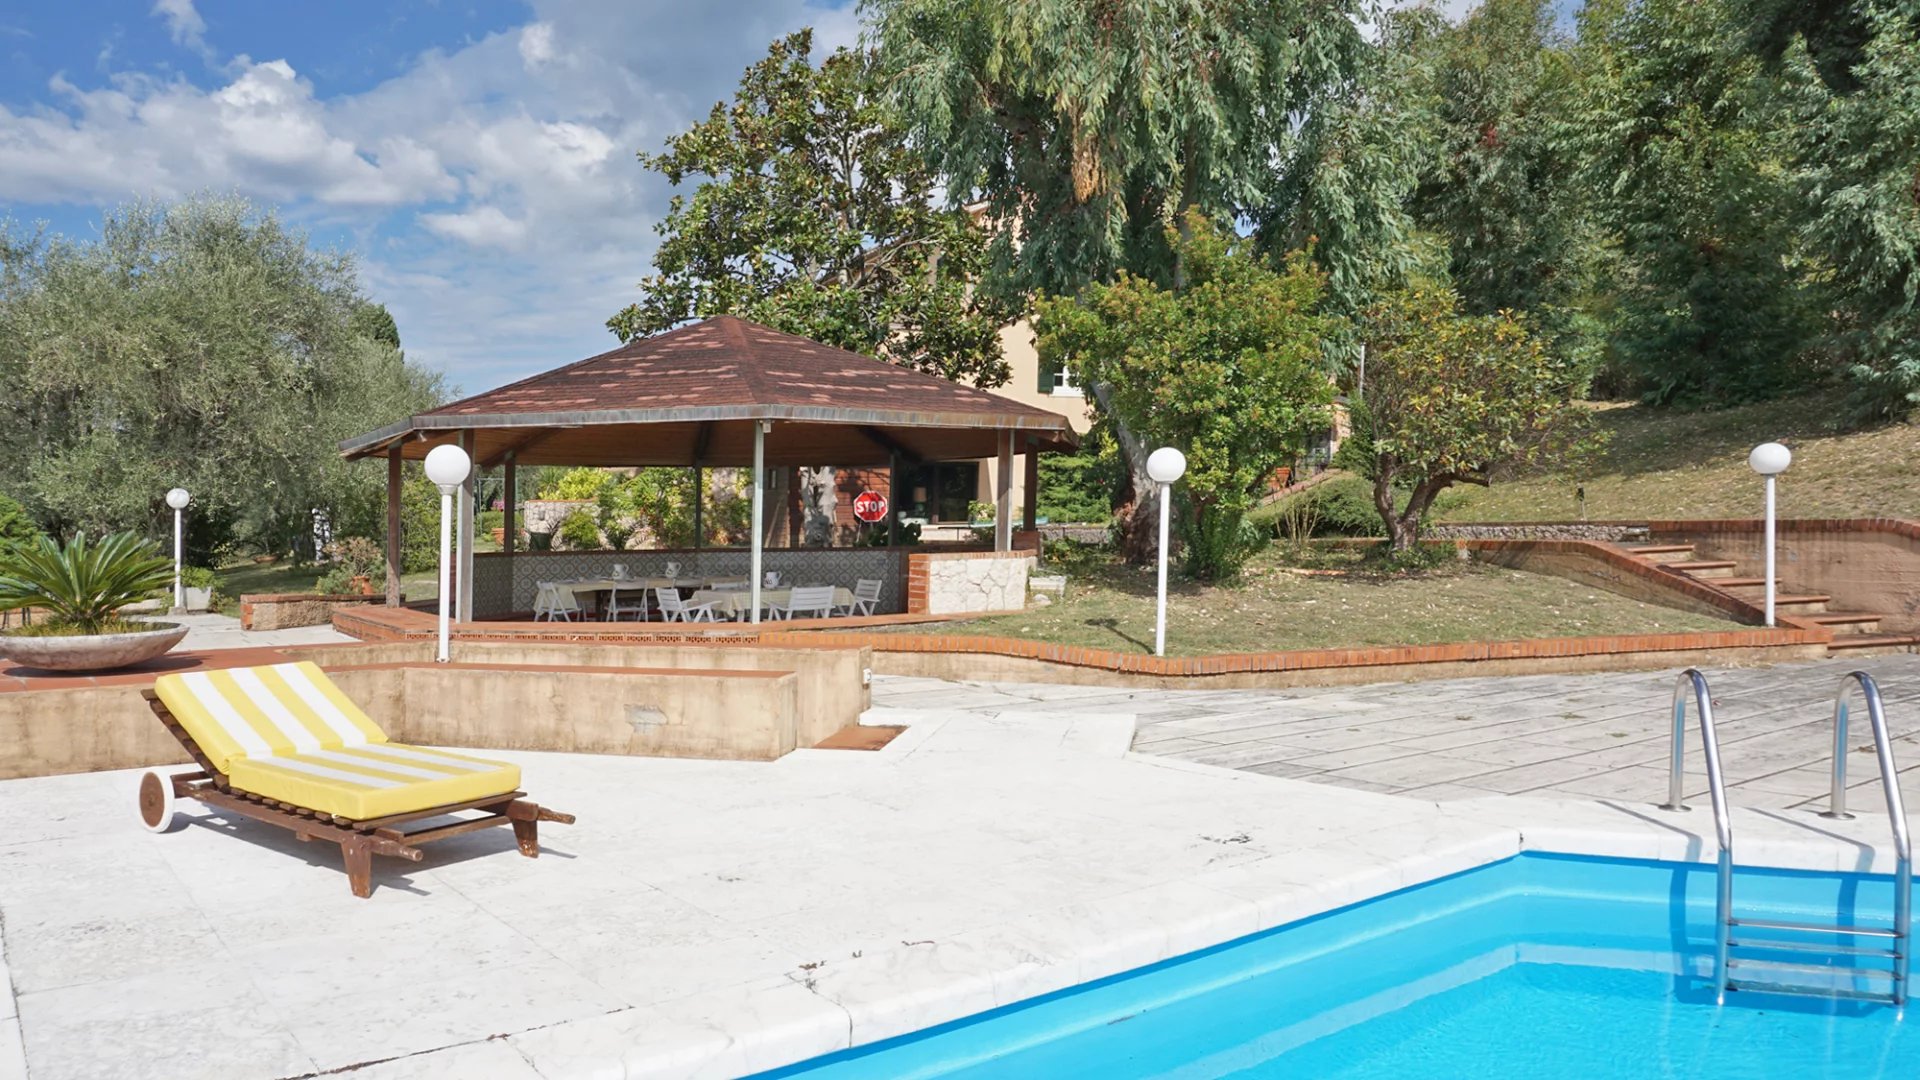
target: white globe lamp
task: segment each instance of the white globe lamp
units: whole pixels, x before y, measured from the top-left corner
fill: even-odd
[[[469,476],[471,468],[470,456],[456,444],[442,444],[430,450],[424,462],[424,469],[429,480],[438,486],[441,493],[441,529],[438,580],[438,661],[447,662],[449,658],[452,537],[453,495]]]
[[[191,496],[184,488],[176,487],[169,490],[164,497],[166,504],[174,511],[174,612],[184,612],[183,565],[183,511],[190,504]]]
[[[1776,577],[1776,478],[1791,465],[1792,457],[1790,449],[1777,442],[1767,442],[1754,447],[1748,458],[1749,467],[1764,478],[1765,492],[1764,530],[1765,626],[1775,626]]]
[[[1155,640],[1155,656],[1164,656],[1166,614],[1167,576],[1170,521],[1171,485],[1182,477],[1186,469],[1186,457],[1179,449],[1168,446],[1154,450],[1148,457],[1146,468],[1149,478],[1157,485],[1159,508],[1157,561],[1157,606]]]

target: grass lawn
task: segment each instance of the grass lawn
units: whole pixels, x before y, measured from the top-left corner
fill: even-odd
[[[1623,405],[1599,406],[1598,420],[1613,436],[1609,449],[1585,477],[1541,476],[1497,482],[1489,489],[1458,487],[1465,500],[1449,505],[1441,519],[1456,521],[1572,520],[1579,516],[1574,487],[1585,484],[1588,517],[1596,520],[1759,516],[1762,485],[1745,463],[1748,451],[1759,442],[1778,440],[1792,448],[1795,462],[1779,481],[1779,509],[1784,517],[1920,516],[1920,425],[1899,423],[1842,435],[1829,430],[1840,406],[1837,395],[1814,395],[1711,412],[1690,413]]]
[[[250,561],[231,564],[216,571],[218,599],[216,608],[220,613],[237,616],[239,612],[239,595],[246,594],[299,593],[313,591],[325,568],[309,564],[296,565],[289,560],[266,564],[257,564]],[[437,596],[437,573],[431,571],[402,576],[402,590],[408,601]],[[384,588],[383,582],[375,581],[376,587]]]
[[[1335,557],[1327,569],[1303,572],[1283,565],[1275,549],[1257,558],[1236,585],[1216,587],[1169,581],[1168,653],[1186,655],[1350,646],[1431,644],[1462,641],[1730,629],[1734,623],[1633,601],[1557,578],[1466,562],[1401,576],[1381,576],[1360,563],[1358,556]],[[937,626],[900,626],[898,632],[972,634],[1032,639],[1125,651],[1151,651],[1155,612],[1154,571],[1108,561],[1073,567],[1066,601],[1046,608]]]

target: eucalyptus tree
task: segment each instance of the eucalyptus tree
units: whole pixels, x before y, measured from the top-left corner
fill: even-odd
[[[1350,227],[1352,247],[1405,223],[1397,208],[1405,185],[1382,177],[1378,158],[1346,158],[1343,150],[1375,129],[1358,130],[1352,103],[1374,52],[1359,23],[1370,7],[1359,0],[1025,0],[865,0],[896,99],[955,202],[978,200],[996,233],[996,289],[1070,296],[1089,284],[1111,281],[1123,271],[1172,288],[1182,279],[1175,237],[1193,210],[1222,225],[1257,223],[1260,243],[1274,255],[1304,240],[1303,207]],[[1088,387],[1100,411],[1109,417],[1134,481],[1130,521],[1150,521],[1154,488],[1143,473],[1147,446],[1116,414],[1114,385],[1103,380]],[[1137,558],[1151,550],[1151,530],[1128,526],[1128,553]]]

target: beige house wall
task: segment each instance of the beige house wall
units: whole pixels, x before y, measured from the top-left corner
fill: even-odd
[[[1079,392],[1058,392],[1041,386],[1041,365],[1031,324],[1024,319],[1001,329],[1000,336],[1003,353],[1011,372],[1008,382],[990,392],[1018,402],[1057,413],[1067,418],[1074,431],[1083,435],[1090,429],[1092,420],[1087,399]],[[993,503],[998,481],[998,464],[996,459],[985,459],[980,472],[978,500]],[[1012,482],[1016,521],[1025,501],[1025,468],[1020,456],[1015,455]]]

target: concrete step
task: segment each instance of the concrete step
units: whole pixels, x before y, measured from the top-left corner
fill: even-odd
[[[1647,545],[1629,545],[1625,549],[1636,556],[1645,557],[1683,555],[1691,555],[1695,550],[1695,544],[1647,544]],[[1661,558],[1654,561],[1667,561]]]
[[[1713,561],[1660,561],[1659,564],[1664,568],[1688,574],[1697,578],[1712,579],[1733,577],[1738,565],[1735,561]]]
[[[1878,632],[1880,620],[1884,617],[1881,613],[1869,612],[1841,612],[1827,611],[1809,617],[1810,621],[1830,627],[1837,634],[1873,634]]]
[[[1838,635],[1827,646],[1829,653],[1844,653],[1851,655],[1874,653],[1909,653],[1920,652],[1920,634],[1903,633],[1897,634],[1850,634]]]
[[[1776,595],[1775,602],[1776,609],[1788,609],[1787,613],[1796,616],[1806,616],[1825,612],[1831,596],[1822,594],[1803,594],[1801,595]]]

